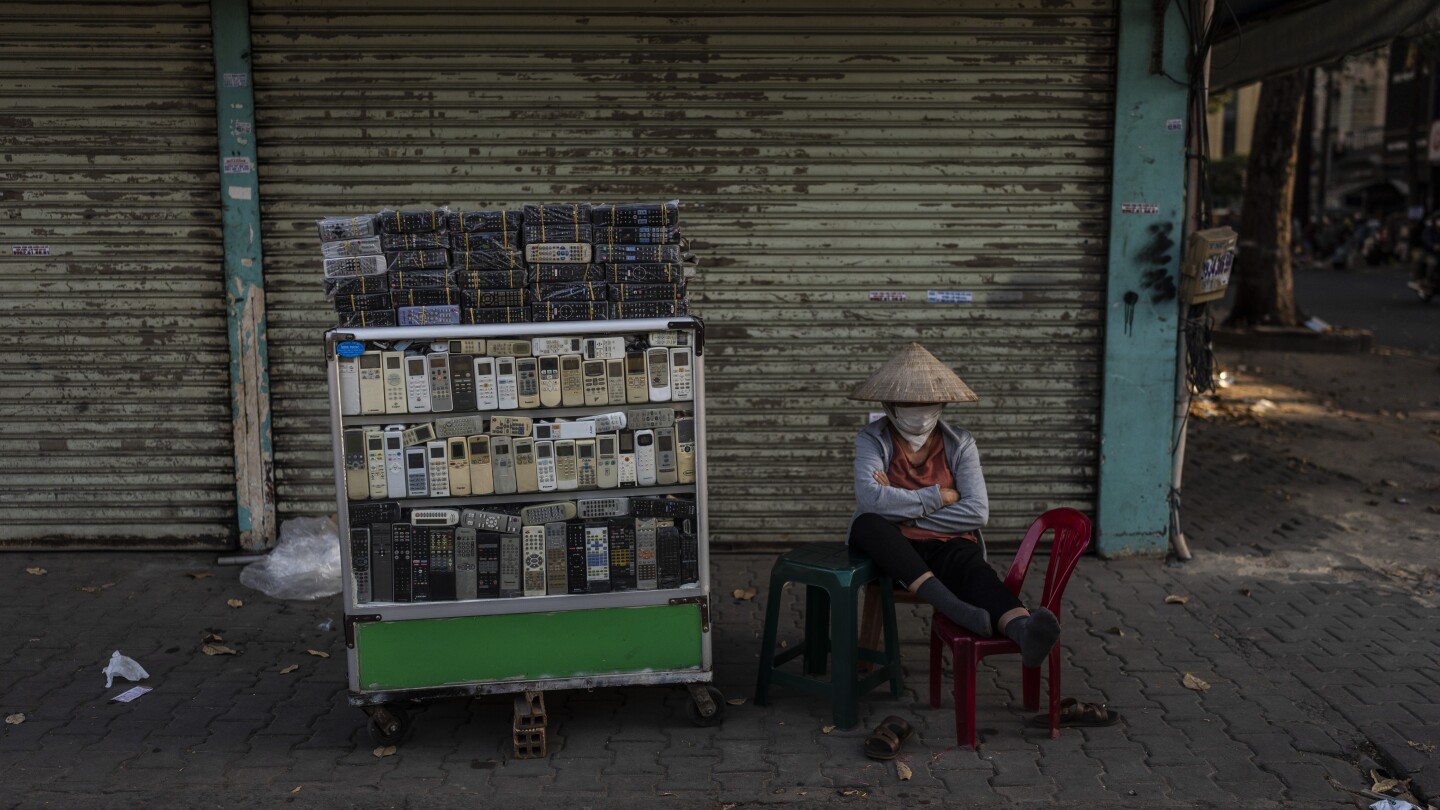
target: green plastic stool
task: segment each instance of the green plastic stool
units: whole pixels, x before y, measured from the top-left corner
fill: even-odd
[[[839,728],[854,728],[858,719],[858,698],[888,680],[894,697],[899,697],[904,689],[891,578],[881,574],[870,559],[841,543],[814,543],[783,553],[772,568],[763,643],[754,698],[755,705],[766,705],[769,685],[775,684],[830,697],[834,723]],[[775,650],[782,591],[786,581],[806,584],[805,635],[798,645],[777,655]],[[884,651],[861,649],[858,644],[858,598],[865,584],[878,581],[882,608]],[[780,671],[778,667],[803,655],[803,674]],[[863,660],[879,665],[861,677],[857,665]],[[827,654],[833,657],[833,676],[824,680]]]

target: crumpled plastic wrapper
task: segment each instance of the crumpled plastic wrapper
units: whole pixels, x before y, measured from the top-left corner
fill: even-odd
[[[137,682],[149,677],[149,673],[135,660],[123,655],[117,649],[101,672],[106,676],[106,689],[111,688],[116,677],[121,677],[133,682]]]
[[[277,599],[311,600],[340,593],[342,586],[342,568],[337,526],[328,518],[298,517],[285,521],[281,526],[279,539],[275,548],[265,559],[246,566],[240,573],[240,583]]]

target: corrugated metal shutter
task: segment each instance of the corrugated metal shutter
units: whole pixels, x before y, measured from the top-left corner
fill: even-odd
[[[992,537],[1012,536],[1048,505],[1094,506],[1110,138],[1113,116],[1115,21],[1112,0],[992,0],[895,6],[826,2],[686,4],[682,13],[664,4],[525,4],[524,11],[478,11],[461,2],[395,10],[380,2],[332,4],[255,0],[253,24],[280,509],[289,512],[333,509],[319,332],[332,321],[321,296],[313,221],[319,215],[407,203],[502,204],[533,200],[682,198],[688,234],[706,261],[694,295],[712,330],[708,361],[712,537],[715,544],[783,544],[839,536],[851,512],[851,444],[868,408],[843,399],[850,387],[908,340],[918,339],[955,366],[985,401],[955,414],[979,437],[993,501]],[[926,304],[928,290],[970,293],[971,304]],[[871,302],[869,291],[906,291],[906,303]]]
[[[75,4],[5,2],[0,11],[0,178],[0,309],[5,346],[0,357],[0,545],[11,547],[227,547],[235,536],[234,489],[211,44],[208,3],[170,4],[124,2]],[[48,245],[49,256],[16,255],[15,245]]]

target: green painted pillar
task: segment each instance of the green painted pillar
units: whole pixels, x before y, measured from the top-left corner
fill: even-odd
[[[250,48],[249,8],[247,0],[212,0],[211,8],[227,308],[238,529],[240,545],[248,551],[273,547],[276,537],[272,442],[256,148]]]
[[[1185,206],[1185,140],[1186,88],[1169,77],[1185,77],[1186,32],[1178,4],[1136,0],[1120,0],[1110,238],[1096,548],[1105,557],[1164,554],[1168,547],[1169,515],[1168,496],[1171,472],[1177,352],[1180,310],[1177,298]]]

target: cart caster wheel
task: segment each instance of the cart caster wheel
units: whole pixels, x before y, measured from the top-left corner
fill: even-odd
[[[709,727],[717,725],[721,722],[725,703],[723,692],[712,686],[695,684],[690,686],[691,700],[687,705],[687,712],[691,722],[700,727]]]
[[[371,714],[367,730],[371,738],[377,745],[384,746],[398,745],[407,735],[410,729],[411,721],[407,712],[395,704],[379,707]]]

